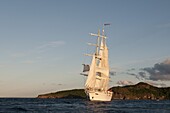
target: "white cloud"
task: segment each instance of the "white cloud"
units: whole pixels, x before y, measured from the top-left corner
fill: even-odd
[[[117,84],[122,86],[129,85],[133,85],[135,84],[131,81],[123,80],[119,81],[115,84]]]
[[[42,61],[43,59],[43,58],[42,54],[41,55],[40,57],[40,53],[47,53],[46,52],[50,51],[50,49],[60,47],[66,44],[66,42],[62,41],[50,41],[52,42],[48,42],[38,46],[32,48],[35,48],[33,49],[29,49],[31,50],[24,51],[13,53],[9,56],[13,58],[11,59],[16,59],[16,61],[20,62],[22,64],[33,64],[39,62],[37,61]],[[61,60],[61,58],[55,58],[57,57],[53,58],[53,60]],[[4,65],[0,65],[0,68],[4,67]],[[30,60],[27,60],[28,56]]]
[[[14,58],[18,58],[27,56],[31,54],[40,53],[47,51],[49,48],[54,48],[62,46],[66,44],[66,42],[62,41],[50,41],[52,42],[48,42],[38,46],[39,47],[35,47],[34,49],[27,50],[29,51],[25,51],[18,53],[13,53],[11,56]]]
[[[149,82],[149,80],[147,83],[154,86],[159,87],[166,87],[166,84],[162,83]]]
[[[53,42],[49,42],[38,47],[38,49],[50,48],[54,47],[58,47],[66,44],[66,42],[62,41],[51,41]]]
[[[62,41],[51,41],[53,42],[48,42],[41,45],[35,48],[35,52],[38,53],[43,53],[51,49],[51,48],[55,48],[60,47],[66,44],[66,42]]]

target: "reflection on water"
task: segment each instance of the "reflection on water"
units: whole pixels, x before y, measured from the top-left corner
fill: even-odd
[[[111,108],[111,102],[98,102],[92,101],[94,102],[90,101],[85,101],[85,107],[86,105],[85,109],[86,107],[86,111],[91,112],[89,111],[93,112],[100,113],[102,112],[106,112],[104,111],[110,108]]]

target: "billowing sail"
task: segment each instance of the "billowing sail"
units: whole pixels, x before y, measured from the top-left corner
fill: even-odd
[[[100,76],[97,75],[97,77],[95,87],[102,90],[106,90],[108,89],[109,75],[109,71],[108,56],[108,49],[104,41],[104,39],[102,39],[101,42],[99,53],[100,58],[98,66],[96,70],[97,73],[100,73]]]
[[[99,62],[99,67],[101,67],[109,70],[108,57],[108,49],[106,44],[103,38],[101,41],[101,44],[99,54],[101,57],[100,64]]]
[[[96,64],[95,55],[93,55],[92,62],[90,66],[90,68],[87,79],[85,85],[85,87],[89,89],[93,89],[95,85],[96,77]]]
[[[107,46],[105,46],[104,51],[104,63],[105,61],[104,65],[107,70],[108,70],[107,75],[108,77],[109,75],[109,68],[108,55],[108,50]]]

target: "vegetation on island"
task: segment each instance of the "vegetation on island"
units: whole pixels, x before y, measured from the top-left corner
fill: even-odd
[[[74,89],[72,90],[58,91],[59,92],[45,94],[39,95],[38,94],[38,98],[82,98],[80,99],[86,98],[86,93],[85,95],[84,89]]]
[[[148,84],[146,83],[141,82],[135,85],[131,85],[122,87],[112,87],[111,90],[113,91],[113,95],[112,99],[146,99],[157,100],[170,99],[170,87],[163,88],[159,88]]]
[[[158,100],[170,99],[170,87],[160,88],[153,86],[143,82],[141,82],[135,85],[124,86],[120,87],[120,86],[109,88],[111,89],[108,89],[113,91],[113,94],[112,99],[126,99],[139,100],[143,99]],[[67,99],[74,98],[78,98],[85,99],[86,97],[86,93],[85,95],[84,89],[73,89],[73,90],[57,91],[59,92],[44,94],[38,95],[37,99],[38,98],[69,98]]]

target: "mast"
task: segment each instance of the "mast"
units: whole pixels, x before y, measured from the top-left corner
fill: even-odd
[[[99,54],[99,49],[100,37],[100,28],[98,31],[97,43],[96,50],[96,56],[100,55]]]

